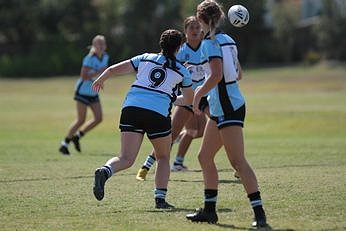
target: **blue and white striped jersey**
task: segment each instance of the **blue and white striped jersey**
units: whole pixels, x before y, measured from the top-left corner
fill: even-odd
[[[176,56],[177,60],[183,64],[187,63],[188,68],[191,74],[193,83],[192,87],[194,91],[198,86],[202,85],[206,77],[206,72],[204,69],[203,65],[207,64],[209,61],[205,58],[201,58],[202,56],[201,42],[199,45],[196,49],[192,48],[188,43],[184,43],[181,47]]]
[[[163,65],[166,59],[162,54],[152,54],[146,53],[133,57],[131,60],[132,65],[137,72],[136,79],[130,89],[126,97],[123,107],[132,106],[138,107],[154,111],[166,117],[170,115],[171,108],[176,96],[175,94],[176,90],[179,86],[184,87],[192,87],[192,81],[190,73],[183,65],[178,62],[176,62],[177,69],[168,68],[164,69]]]
[[[107,67],[108,67],[109,58],[108,54],[105,53],[100,59],[96,54],[93,55],[89,54],[83,58],[83,66],[91,68],[90,72],[95,73],[101,69]],[[81,95],[90,96],[94,96],[98,95],[98,93],[94,91],[93,91],[91,87],[94,80],[95,79],[85,80],[81,79],[83,78],[79,78],[76,83],[75,88],[77,94]]]
[[[214,58],[221,58],[223,65],[223,78],[209,93],[208,99],[210,110],[210,114],[213,116],[223,116],[225,113],[225,109],[230,107],[234,110],[239,109],[245,102],[243,95],[241,94],[237,80],[238,74],[238,66],[237,49],[236,44],[232,38],[226,34],[219,32],[215,34],[215,40],[211,39],[209,35],[206,36],[202,43],[202,57],[206,57],[209,61]]]

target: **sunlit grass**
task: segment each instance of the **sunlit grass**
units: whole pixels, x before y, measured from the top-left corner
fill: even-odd
[[[196,157],[200,140],[194,141],[186,158],[186,164],[192,171],[185,173],[172,173],[169,185],[168,200],[179,209],[169,212],[156,211],[153,207],[154,170],[150,173],[146,182],[137,182],[134,176],[151,147],[146,138],[137,161],[130,169],[116,174],[107,184],[105,200],[97,202],[92,195],[93,170],[120,150],[118,124],[119,115],[125,94],[134,77],[130,76],[111,79],[107,84],[101,98],[104,111],[104,122],[82,140],[83,154],[78,154],[71,148],[72,155],[68,157],[60,155],[57,149],[75,115],[75,104],[73,100],[73,88],[76,77],[63,77],[37,80],[27,79],[16,80],[0,79],[0,230],[222,230],[228,228],[246,230],[250,228],[252,213],[242,186],[235,178],[222,150],[216,158],[220,173],[220,187],[218,201],[219,225],[193,224],[185,220],[185,214],[203,204],[203,180]],[[240,84],[247,101],[247,114],[245,132],[247,157],[257,174],[270,224],[274,230],[346,230],[345,212],[346,190],[346,69],[319,67],[311,68],[297,67],[245,70],[243,79]],[[174,146],[172,153],[172,159],[177,151]]]

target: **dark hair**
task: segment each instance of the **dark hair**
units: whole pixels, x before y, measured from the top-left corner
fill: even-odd
[[[202,20],[207,24],[209,25],[210,29],[210,35],[213,39],[215,36],[215,31],[217,27],[218,27],[221,20],[225,17],[224,13],[221,8],[221,7],[216,1],[212,0],[205,0],[197,6],[197,17]]]
[[[181,46],[183,37],[181,32],[177,30],[171,29],[164,31],[161,35],[159,44],[163,54],[165,56],[166,60],[164,64],[163,65],[164,68],[170,67],[170,66],[174,69],[176,69],[176,59],[175,54],[178,48]],[[172,60],[171,65],[169,59]]]

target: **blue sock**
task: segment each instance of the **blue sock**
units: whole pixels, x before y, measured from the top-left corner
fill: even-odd
[[[155,188],[154,195],[155,195],[155,199],[161,199],[165,200],[166,195],[167,193],[167,189],[165,188]]]
[[[181,157],[177,155],[175,159],[174,165],[183,165],[184,159],[184,157]]]

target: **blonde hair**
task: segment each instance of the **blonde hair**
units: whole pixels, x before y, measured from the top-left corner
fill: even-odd
[[[191,25],[192,23],[196,23],[195,22],[199,24],[198,20],[196,16],[191,16],[187,17],[184,21],[184,30],[186,31],[190,24]]]
[[[197,17],[205,22],[205,23],[209,25],[210,31],[210,35],[212,39],[215,39],[215,35],[216,29],[219,26],[220,22],[224,19],[225,15],[221,7],[216,1],[212,0],[206,0],[202,2],[197,6]]]
[[[103,41],[105,44],[106,42],[105,36],[101,35],[97,35],[93,38],[92,42],[92,46],[91,44],[88,48],[90,48],[89,53],[91,55],[95,54],[96,50],[95,45],[98,41]]]

